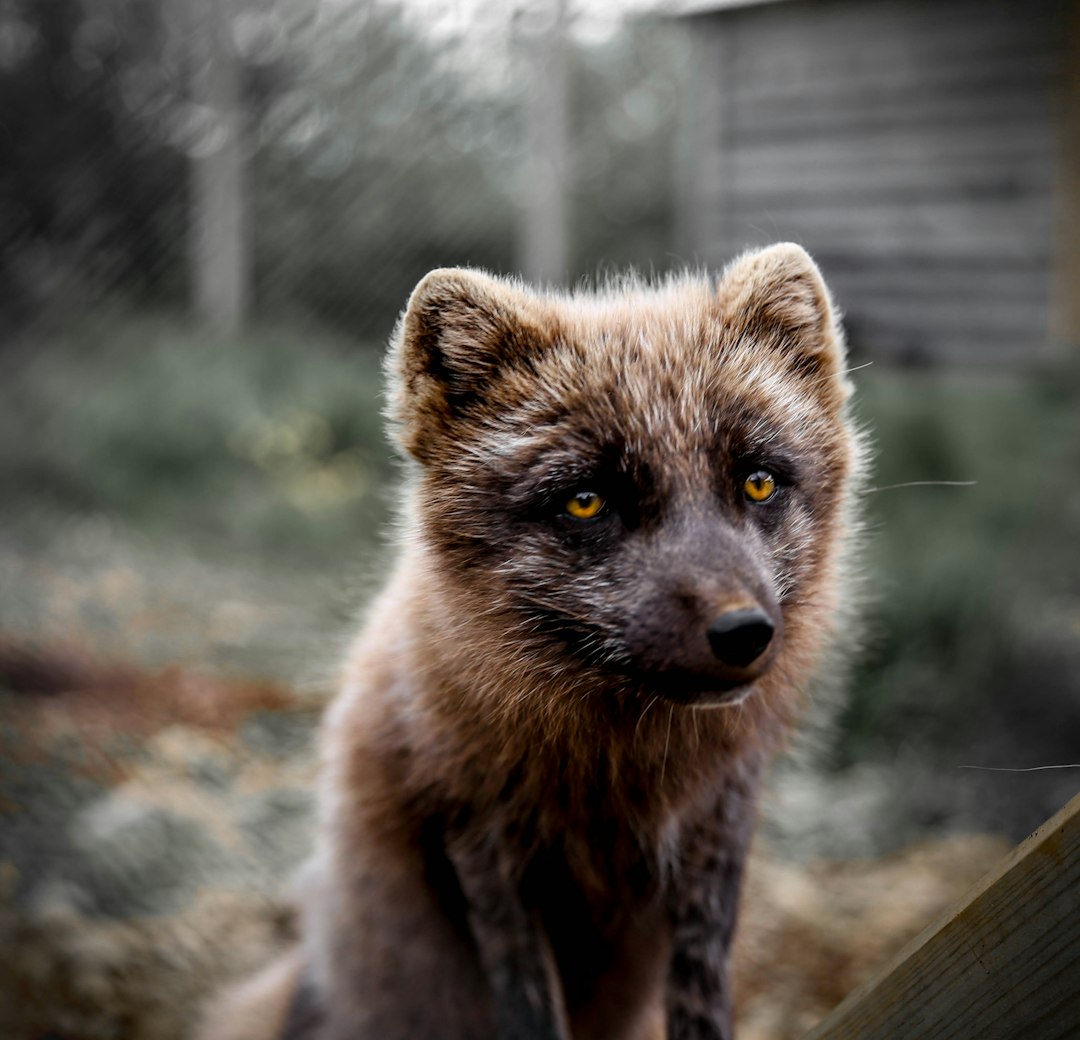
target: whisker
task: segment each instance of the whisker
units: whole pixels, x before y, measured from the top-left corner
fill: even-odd
[[[911,481],[864,489],[861,493],[866,494],[910,487],[936,486],[957,487],[968,487],[977,485],[977,481],[926,480],[928,481]]]
[[[664,753],[662,761],[660,780],[660,785],[662,789],[666,770],[666,763],[668,755],[671,731],[673,716],[675,708],[674,703],[670,709],[665,741]]]
[[[1061,764],[1043,765],[1031,767],[1012,768],[1010,767],[992,767],[977,765],[960,765],[956,768],[973,770],[1016,773],[1021,773],[1065,769],[1080,769],[1080,763],[1073,764]]]
[[[658,695],[653,695],[648,702],[640,714],[635,725],[634,736],[634,740],[636,741],[642,721],[649,710],[659,699]]]

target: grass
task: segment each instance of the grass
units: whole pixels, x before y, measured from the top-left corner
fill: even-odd
[[[369,542],[386,515],[382,492],[390,475],[389,452],[382,434],[379,351],[344,343],[306,329],[256,329],[236,340],[214,339],[168,316],[96,313],[9,362],[0,417],[0,480],[10,501],[37,504],[62,512],[102,514],[117,518],[155,538],[216,542],[326,564],[345,545]]]

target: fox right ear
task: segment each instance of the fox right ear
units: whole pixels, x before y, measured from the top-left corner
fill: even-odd
[[[421,462],[431,462],[455,424],[467,419],[482,406],[484,393],[502,369],[542,349],[545,339],[532,316],[536,301],[524,289],[481,272],[462,268],[436,269],[424,277],[413,292],[396,330],[387,362],[387,380],[391,390],[389,418],[398,425],[397,437],[403,448]]]

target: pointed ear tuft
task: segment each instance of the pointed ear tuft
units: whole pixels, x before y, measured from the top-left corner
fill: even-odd
[[[424,277],[414,290],[397,326],[387,361],[387,380],[390,393],[389,418],[398,425],[398,440],[406,450],[422,462],[430,461],[441,437],[478,402],[503,367],[539,348],[539,329],[528,319],[534,299],[521,288],[479,271],[461,268],[436,269]]]
[[[726,269],[717,288],[724,323],[783,353],[793,369],[819,378],[831,376],[835,386],[846,396],[850,389],[843,374],[845,353],[843,337],[830,295],[818,268],[806,250],[794,243],[781,243],[740,256]]]

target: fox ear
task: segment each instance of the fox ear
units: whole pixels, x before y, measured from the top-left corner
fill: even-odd
[[[784,353],[792,369],[819,378],[824,386],[830,382],[845,395],[851,390],[843,374],[845,354],[843,335],[830,295],[818,268],[806,250],[794,243],[781,243],[739,257],[723,273],[718,289],[723,320],[726,325]]]
[[[387,380],[391,390],[389,417],[398,424],[398,439],[405,450],[422,462],[430,461],[444,433],[483,402],[483,394],[501,370],[539,350],[543,341],[538,325],[529,319],[536,302],[525,290],[481,272],[462,268],[436,269],[425,276],[413,291],[395,332],[387,362]]]

